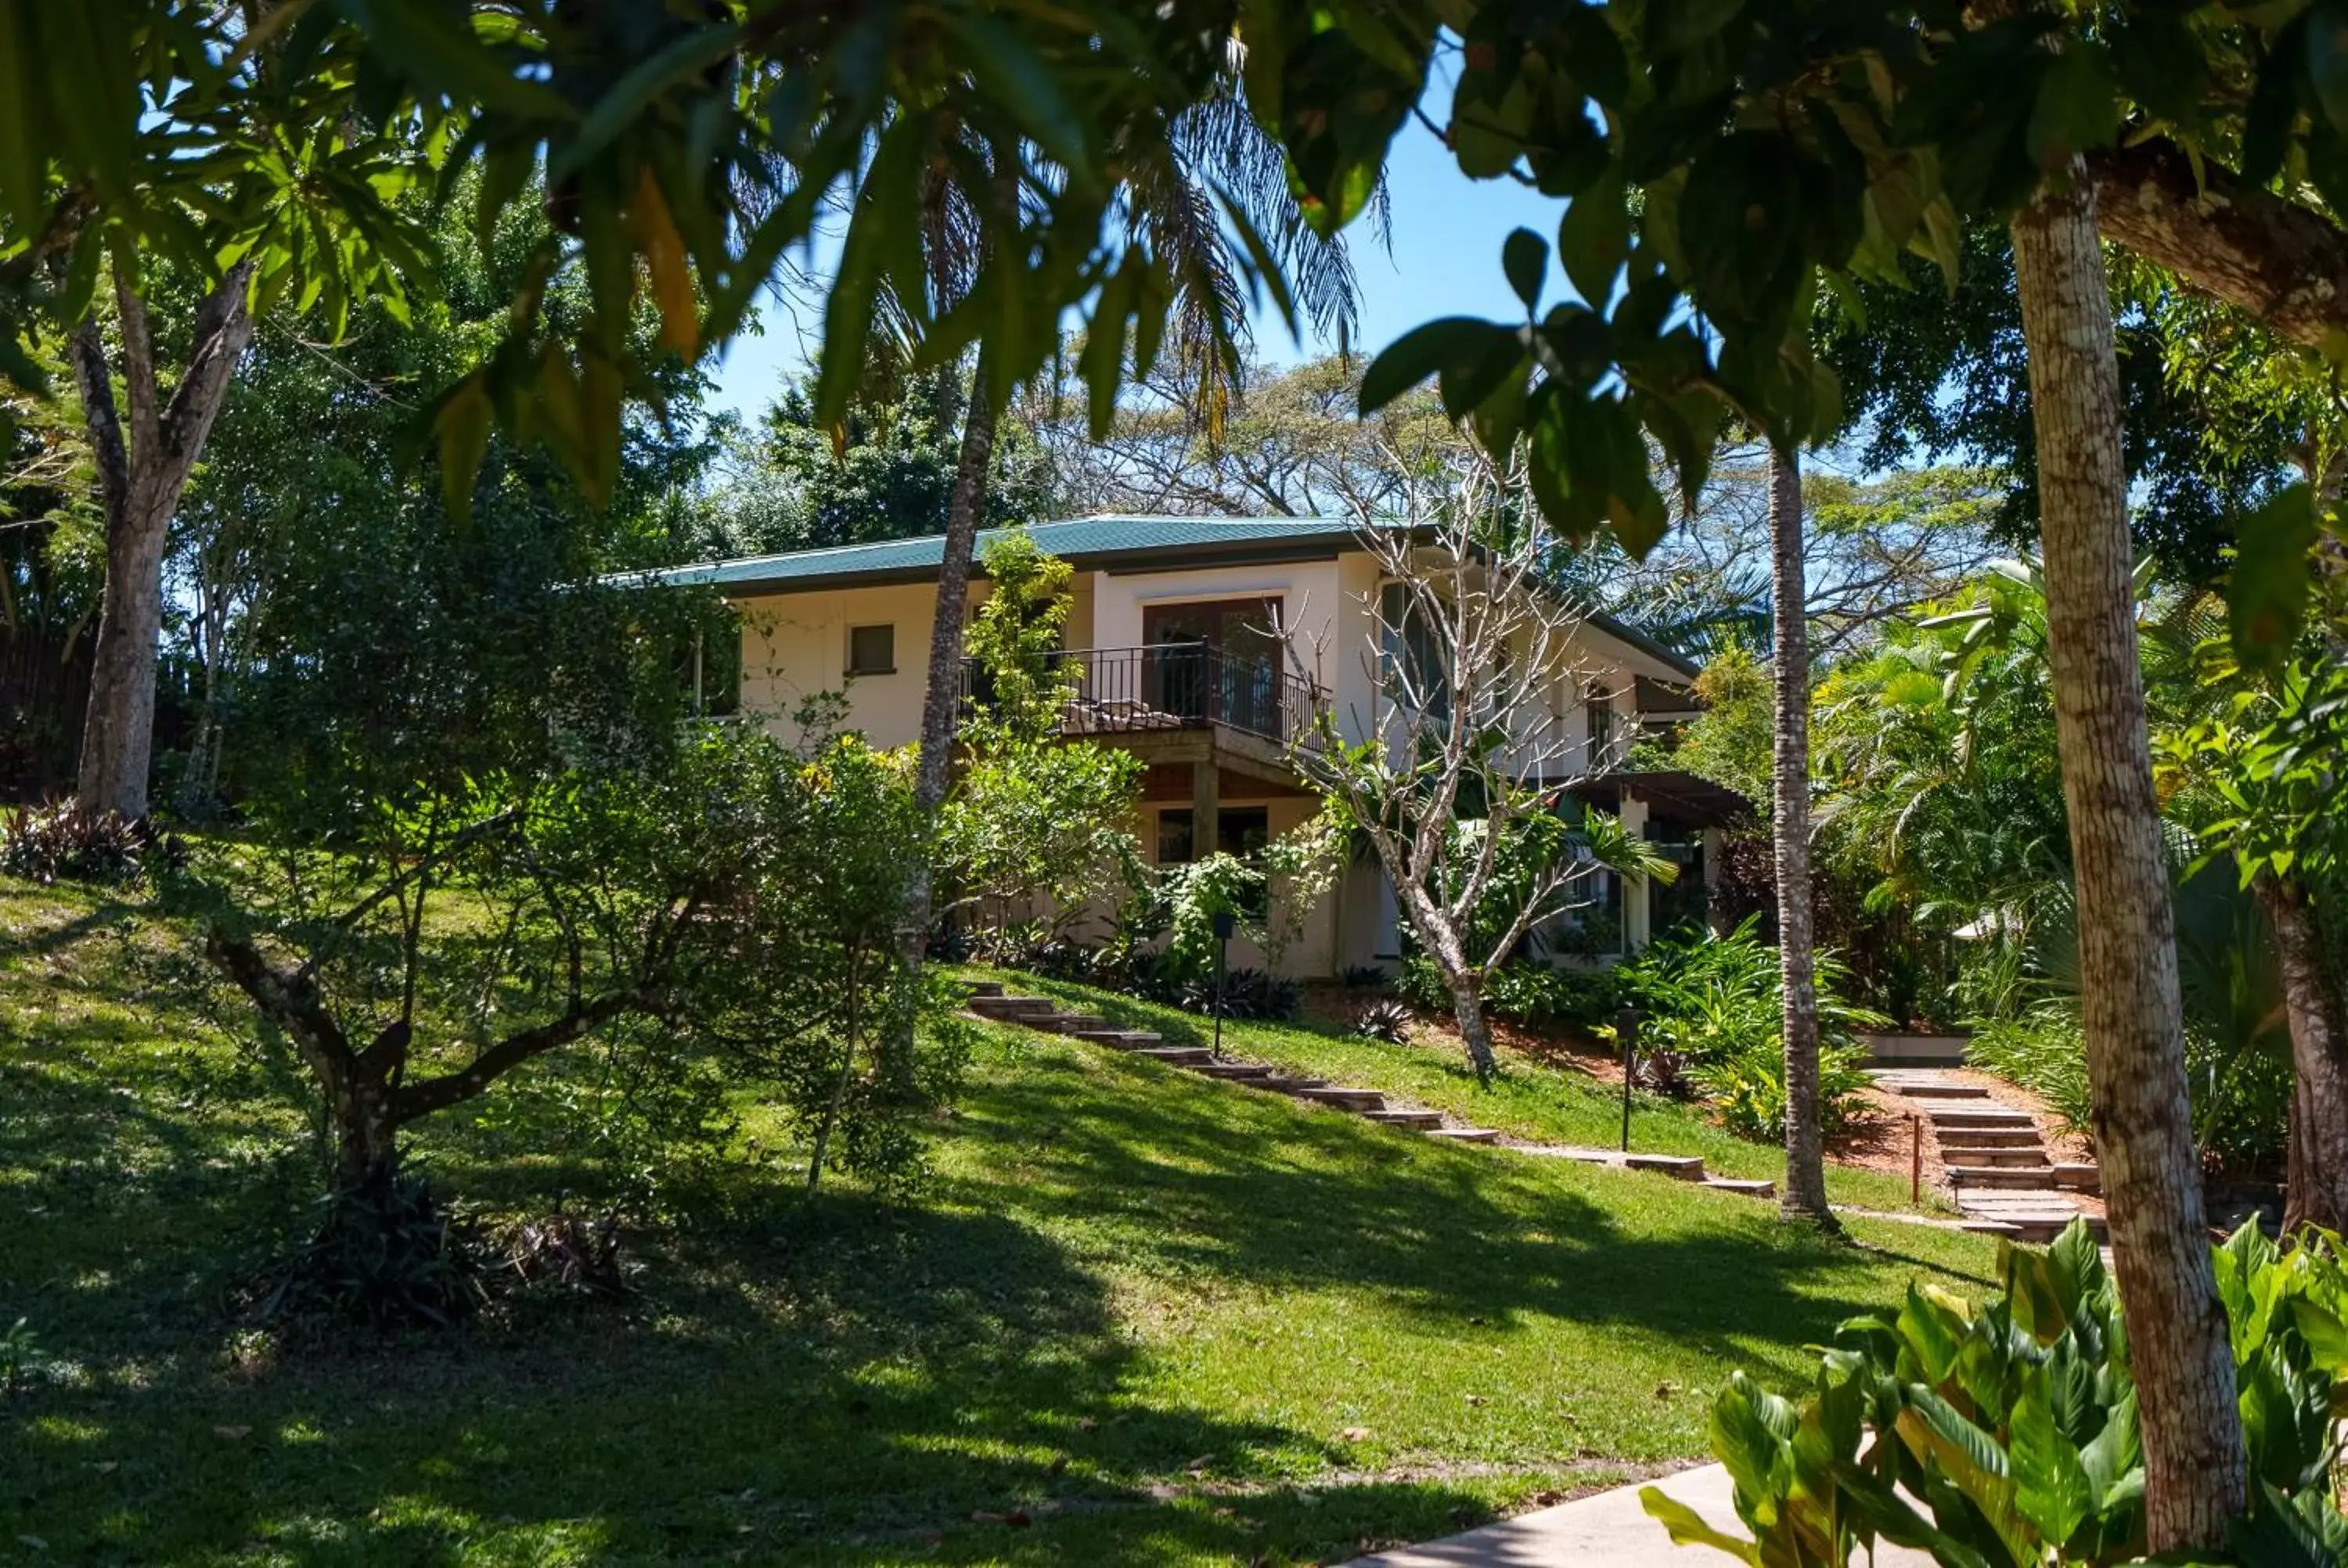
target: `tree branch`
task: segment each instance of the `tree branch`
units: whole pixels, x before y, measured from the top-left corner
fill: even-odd
[[[144,301],[134,283],[118,246],[112,249],[112,271],[122,349],[122,373],[129,402],[130,460],[134,470],[154,463],[160,446],[157,384],[152,335]]]
[[[393,1102],[393,1121],[401,1125],[479,1095],[499,1078],[540,1055],[566,1045],[614,1019],[631,1013],[650,1013],[657,1010],[656,993],[642,988],[605,993],[547,1022],[512,1033],[482,1052],[465,1069],[428,1080],[401,1085]]]
[[[96,322],[87,317],[72,330],[68,349],[99,483],[101,503],[109,523],[125,513],[129,500],[129,469],[103,344]]]
[[[2191,160],[2174,142],[2158,138],[2092,155],[2086,161],[2095,191],[2101,234],[2173,272],[2194,289],[2249,312],[2276,334],[2308,347],[2322,347],[2327,333],[2348,332],[2348,233],[2318,213],[2286,198],[2246,183],[2235,173],[2204,159],[2199,181]]]
[[[283,973],[271,965],[252,941],[213,925],[207,938],[206,958],[242,989],[268,1019],[285,1029],[320,1079],[329,1085],[346,1080],[357,1068],[357,1059],[342,1030],[325,1009],[316,989],[305,975]]]

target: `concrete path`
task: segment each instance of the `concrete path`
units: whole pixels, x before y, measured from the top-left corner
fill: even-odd
[[[1709,1547],[1674,1548],[1663,1528],[1645,1513],[1637,1496],[1643,1485],[1653,1484],[1694,1509],[1716,1529],[1741,1536],[1746,1533],[1733,1507],[1733,1485],[1724,1467],[1715,1464],[1600,1493],[1439,1541],[1359,1558],[1344,1568],[1701,1568],[1732,1560]],[[1878,1545],[1873,1559],[1879,1568],[1931,1568],[1930,1554],[1885,1544]]]

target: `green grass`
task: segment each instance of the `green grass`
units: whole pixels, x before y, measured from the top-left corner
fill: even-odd
[[[301,1114],[234,1002],[200,981],[183,933],[131,907],[0,884],[0,1327],[25,1316],[51,1362],[0,1404],[0,1562],[110,1563],[1295,1563],[1444,1532],[1701,1450],[1709,1392],[1739,1367],[1783,1388],[1807,1375],[1805,1350],[1852,1311],[1894,1302],[1917,1276],[1971,1289],[1991,1270],[1989,1245],[1956,1233],[1862,1223],[1863,1251],[1787,1232],[1764,1205],[1654,1179],[1435,1144],[1070,1042],[990,1031],[958,1112],[937,1123],[935,1184],[919,1206],[886,1207],[845,1184],[804,1200],[774,1130],[755,1122],[694,1214],[630,1240],[647,1272],[625,1307],[542,1302],[460,1334],[305,1350],[272,1344],[229,1313],[229,1295],[316,1190]],[[511,1133],[462,1118],[427,1127],[417,1144],[446,1191],[510,1211],[551,1206],[562,1167],[508,1144]]]
[[[1454,1044],[1393,1044],[1362,1037],[1323,1021],[1277,1024],[1225,1021],[1224,1046],[1231,1053],[1340,1083],[1380,1090],[1526,1141],[1612,1149],[1620,1145],[1622,1129],[1621,1091],[1581,1072],[1499,1047],[1502,1071],[1489,1086],[1479,1085]],[[1782,1150],[1741,1140],[1706,1118],[1696,1107],[1643,1093],[1634,1097],[1631,1146],[1642,1153],[1701,1156],[1714,1175],[1778,1179],[1784,1165]],[[1123,995],[1003,971],[973,968],[972,976],[1013,980],[1020,992],[1046,995],[1138,1027],[1159,1030],[1173,1043],[1209,1043],[1212,1020]],[[1861,1168],[1828,1164],[1829,1197],[1837,1204],[1882,1211],[1914,1211],[1906,1178]],[[1950,1212],[1929,1194],[1922,1209],[1937,1214]]]

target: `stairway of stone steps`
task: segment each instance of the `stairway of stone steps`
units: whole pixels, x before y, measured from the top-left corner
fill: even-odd
[[[1912,1102],[1930,1128],[1953,1201],[1971,1230],[2035,1243],[2050,1241],[2073,1221],[2085,1215],[2100,1241],[2105,1230],[2102,1216],[2085,1211],[2071,1195],[2098,1191],[2098,1175],[2095,1165],[2055,1163],[2050,1157],[2036,1122],[2027,1112],[1996,1102],[1987,1088],[1927,1070],[1879,1070],[1872,1074],[1879,1086]]]
[[[1369,1122],[1453,1143],[1494,1144],[1500,1139],[1497,1129],[1449,1125],[1439,1112],[1390,1107],[1381,1091],[1332,1084],[1323,1080],[1288,1073],[1269,1065],[1215,1056],[1203,1047],[1168,1046],[1159,1032],[1118,1027],[1105,1018],[1066,1010],[1050,998],[1008,994],[1002,982],[970,982],[964,1006],[979,1017],[1065,1036],[1190,1071],[1215,1081],[1289,1095],[1304,1102],[1357,1115]],[[1707,1174],[1700,1157],[1622,1154],[1604,1150],[1534,1146],[1522,1152],[1655,1173],[1745,1196],[1773,1197],[1775,1183],[1716,1177]]]

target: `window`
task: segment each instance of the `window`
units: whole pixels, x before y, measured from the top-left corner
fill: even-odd
[[[869,675],[892,673],[895,669],[893,624],[855,626],[850,629],[847,673],[850,675]]]
[[[1588,767],[1592,773],[1605,770],[1621,760],[1614,755],[1614,727],[1615,712],[1611,693],[1604,686],[1593,684],[1588,689],[1585,698],[1585,713],[1589,743]]]
[[[1386,682],[1393,701],[1403,702],[1406,692],[1415,692],[1424,705],[1424,715],[1439,723],[1448,719],[1452,687],[1437,626],[1430,625],[1422,605],[1404,584],[1390,581],[1381,589],[1380,612],[1385,645],[1382,651],[1390,672]]]
[[[1262,846],[1270,840],[1267,807],[1223,807],[1217,812],[1218,850],[1235,856],[1244,856]],[[1193,812],[1188,808],[1174,808],[1159,812],[1158,833],[1159,863],[1162,865],[1186,864],[1196,857]]]

